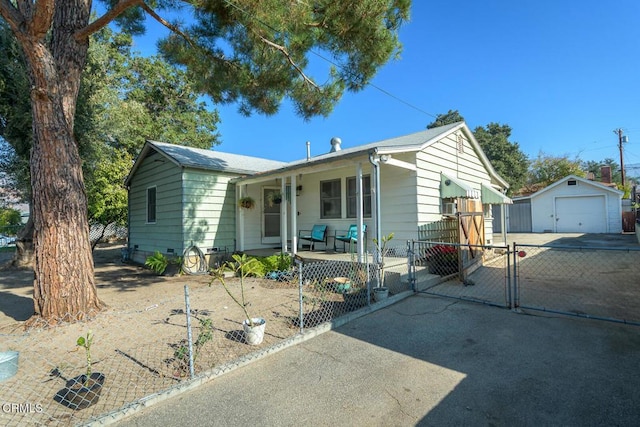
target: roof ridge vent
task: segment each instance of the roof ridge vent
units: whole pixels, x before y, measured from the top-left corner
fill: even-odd
[[[331,148],[330,152],[336,152],[341,150],[341,139],[338,137],[333,137],[330,142],[331,144]]]

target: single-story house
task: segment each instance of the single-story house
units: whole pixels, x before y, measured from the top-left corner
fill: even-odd
[[[236,246],[236,203],[235,186],[230,182],[236,178],[282,167],[287,163],[246,156],[193,148],[147,140],[124,183],[128,189],[128,245],[131,258],[137,262],[144,262],[147,256],[157,251],[165,254],[179,256],[192,244],[210,252],[234,251]]]
[[[314,245],[314,249],[342,250],[342,244],[336,244],[335,236],[343,234],[354,224],[358,230],[357,244],[351,249],[360,256],[374,248],[373,240],[393,232],[395,246],[403,246],[407,240],[417,239],[419,227],[448,218],[475,218],[461,228],[466,236],[475,234],[481,243],[492,243],[491,205],[512,202],[503,195],[509,185],[496,173],[465,122],[460,122],[399,137],[343,149],[339,138],[333,138],[324,155],[311,156],[308,142],[306,159],[285,163],[148,141],[125,181],[130,193],[129,244],[137,261],[156,250],[177,254],[193,243],[208,251],[277,248],[295,253],[301,245],[310,242],[297,240],[315,225],[326,226],[327,240]],[[254,209],[239,208],[237,201],[249,197],[256,201]]]
[[[520,232],[589,233],[622,233],[622,200],[623,192],[610,186],[573,175],[569,175],[538,191],[528,196],[514,198],[514,204],[508,207],[507,216],[509,225],[508,232]]]

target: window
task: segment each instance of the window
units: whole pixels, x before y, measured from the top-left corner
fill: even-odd
[[[320,190],[321,218],[341,218],[341,182],[340,178],[335,180],[325,181],[320,181]]]
[[[348,177],[346,181],[347,187],[347,196],[346,200],[347,204],[347,218],[357,218],[357,182],[356,177]],[[371,217],[372,204],[371,203],[371,180],[369,175],[365,175],[362,180],[363,188],[363,202],[364,206],[363,213],[364,217]]]
[[[151,187],[147,189],[147,223],[156,223],[156,187]]]

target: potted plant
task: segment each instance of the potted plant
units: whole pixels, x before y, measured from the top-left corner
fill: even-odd
[[[392,240],[394,236],[394,233],[390,233],[389,235],[382,237],[382,242],[380,242],[374,237],[373,242],[375,245],[380,258],[379,269],[380,275],[378,285],[373,289],[373,293],[375,301],[380,301],[387,298],[389,294],[389,290],[388,287],[384,286],[385,280],[385,272],[384,270],[385,266],[384,262],[384,258],[387,253],[387,247],[388,242]]]
[[[272,191],[274,192],[269,192],[266,197],[266,201],[269,207],[273,207],[275,204],[279,204],[282,202],[283,196],[282,198],[282,193],[279,191]]]
[[[232,254],[232,260],[225,263],[217,269],[212,270],[213,278],[209,285],[211,286],[214,282],[220,282],[231,299],[243,310],[245,317],[243,324],[245,343],[252,345],[259,345],[263,341],[266,324],[266,320],[261,317],[254,317],[250,316],[247,309],[248,303],[245,299],[245,292],[244,283],[247,277],[252,276],[261,276],[265,267],[255,258],[248,257],[246,254]],[[225,279],[225,273],[230,271],[239,278],[240,284],[239,295],[235,295],[231,290]]]
[[[85,374],[78,376],[66,381],[66,386],[55,394],[54,400],[72,409],[77,410],[86,408],[96,403],[99,398],[105,378],[104,374],[97,372],[92,372],[91,348],[93,341],[93,335],[90,330],[86,336],[81,336],[76,340],[76,345],[85,349],[85,353],[87,366]]]
[[[348,277],[337,277],[333,278],[333,285],[335,292],[343,294],[345,304],[348,309],[360,308],[368,303],[369,294],[367,280],[368,279],[366,265],[356,261],[352,252],[349,267]]]
[[[255,206],[255,201],[252,197],[248,196],[244,196],[238,200],[238,205],[240,208],[247,209],[253,209]]]

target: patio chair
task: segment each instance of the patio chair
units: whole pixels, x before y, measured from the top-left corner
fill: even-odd
[[[298,235],[298,249],[301,240],[305,240],[310,242],[310,250],[313,251],[315,246],[315,242],[324,242],[326,249],[327,243],[327,225],[314,225],[312,230],[299,230]]]
[[[351,253],[352,249],[352,245],[358,241],[358,230],[356,224],[352,224],[347,231],[336,231],[334,237],[334,251],[337,251],[336,245],[336,241],[340,241],[343,242],[343,252],[347,253],[346,252],[346,244],[349,243]],[[363,224],[363,229],[362,229],[364,236],[365,250],[366,252],[366,244],[367,240],[366,235],[366,224]]]

